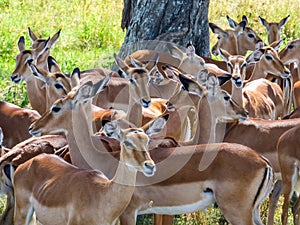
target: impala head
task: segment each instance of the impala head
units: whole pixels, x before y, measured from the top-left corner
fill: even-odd
[[[35,77],[40,80],[45,84],[47,91],[47,98],[49,106],[56,100],[62,97],[67,95],[72,89],[80,84],[80,72],[78,68],[75,68],[72,73],[70,77],[70,78],[60,72],[57,72],[51,73],[31,63],[29,65],[32,72]]]
[[[212,47],[212,54],[217,56],[219,53],[219,48],[221,48],[227,51],[231,54],[238,54],[238,36],[242,34],[245,28],[247,22],[243,21],[238,24],[234,30],[224,30],[220,28],[220,27],[213,23],[209,23],[209,26],[214,34],[216,34],[218,39],[217,43]]]
[[[263,48],[257,50],[253,52],[251,58],[250,56],[250,61],[248,58],[247,60],[248,63],[255,62],[257,67],[258,65],[266,76],[268,73],[276,75],[283,78],[286,78],[290,76],[290,71],[283,63],[279,57],[277,51],[275,48],[277,46],[273,45],[274,47],[267,46]],[[281,44],[279,40],[278,42],[279,46]],[[277,43],[276,41],[272,44]]]
[[[196,80],[192,79],[180,74],[179,78],[182,84],[183,88],[179,89],[179,88],[175,91],[172,97],[168,100],[167,104],[167,108],[173,110],[174,108],[187,107],[187,99],[194,95],[198,96],[199,101],[203,101],[200,99],[206,98],[209,104],[214,118],[220,121],[227,122],[238,120],[245,120],[248,114],[246,110],[241,106],[231,99],[231,96],[225,91],[220,88],[220,82],[218,78],[213,74],[208,74],[206,82],[206,88],[200,85]],[[190,107],[194,107],[191,104]]]
[[[150,106],[151,104],[151,98],[149,92],[149,87],[151,79],[149,75],[149,70],[144,67],[140,68],[131,67],[126,64],[122,59],[115,54],[114,53],[115,61],[122,72],[120,76],[124,78],[128,78],[130,82],[130,95],[134,102],[142,105],[142,107],[146,108]]]
[[[227,64],[227,69],[231,74],[231,79],[234,85],[238,88],[242,88],[243,86],[243,82],[245,81],[246,75],[246,67],[247,65],[246,58],[245,56],[237,55],[232,55],[227,52],[227,51],[220,48],[219,51],[220,55]]]
[[[252,28],[248,27],[248,19],[244,14],[242,17],[242,21],[243,21],[246,23],[243,31],[238,36],[238,53],[241,55],[246,55],[247,51],[250,50],[255,51],[253,50],[261,48],[264,46],[264,42],[262,40],[256,33]],[[238,23],[232,19],[227,15],[227,19],[230,26],[232,28],[235,30],[238,29],[239,25],[239,23]]]
[[[184,82],[187,80],[182,79],[183,75],[179,73],[179,78],[182,83],[182,84],[178,83],[175,90],[170,98],[166,103],[167,108],[169,111],[173,111],[182,107],[192,107],[195,106],[188,103],[196,104],[199,102],[206,93],[206,88],[201,85],[197,82],[191,79],[191,83],[187,78],[188,83]],[[188,87],[188,89],[185,88]]]
[[[38,61],[46,61],[48,56],[50,55],[50,51],[51,47],[55,44],[60,36],[60,34],[61,30],[60,30],[51,37],[52,38],[46,39],[41,39],[36,36],[30,28],[29,26],[28,29],[28,33],[30,38],[32,42],[32,44],[31,48],[34,50],[38,49],[45,45],[47,46],[44,53],[40,55],[39,56]]]
[[[33,75],[32,74],[29,68],[28,64],[31,63],[36,60],[39,56],[40,55],[44,53],[46,48],[47,48],[47,42],[49,41],[43,42],[37,49],[31,50],[26,50],[25,47],[25,41],[23,36],[21,36],[18,42],[18,45],[20,53],[16,56],[16,64],[15,69],[12,74],[11,76],[11,80],[16,83],[18,83],[22,80],[24,79],[25,80],[29,79]]]
[[[146,68],[149,72],[150,79],[150,83],[158,84],[162,82],[164,80],[164,76],[162,75],[158,69],[157,65],[159,57],[158,54],[156,54],[153,60],[146,63],[140,62],[139,60],[132,58],[134,57],[128,56],[132,65],[136,68]]]
[[[121,129],[119,125],[118,121],[114,121],[104,124],[104,131],[110,134],[110,136],[120,141],[121,149],[121,153],[120,160],[126,163],[128,166],[133,167],[137,170],[141,172],[146,176],[153,176],[156,170],[155,162],[152,160],[148,151],[149,147],[150,140],[149,135],[152,135],[161,131],[165,125],[168,118],[168,116],[164,116],[156,119],[152,121],[140,128],[135,128]]]
[[[220,87],[220,80],[213,74],[208,74],[206,85],[207,93],[207,97],[211,110],[212,113],[215,119],[220,122],[231,122],[239,120],[243,121],[243,120],[247,119],[248,115],[248,113],[242,105],[240,105],[234,101],[231,97],[231,95]]]
[[[299,38],[289,41],[285,48],[283,49],[279,52],[279,56],[282,62],[286,65],[294,62],[298,64],[299,66],[300,56],[299,52],[300,48],[300,38]]]
[[[184,52],[174,45],[168,44],[167,46],[172,56],[179,59],[180,60],[180,64],[178,67],[179,70],[184,71],[184,73],[190,74],[194,76],[204,69],[205,62],[203,58],[199,56],[195,53],[195,49],[193,45],[189,43],[186,49],[186,52]]]
[[[63,133],[67,135],[69,130],[72,130],[73,124],[73,116],[79,113],[82,113],[82,107],[85,112],[89,113],[91,109],[92,99],[95,95],[103,90],[107,85],[110,79],[110,74],[103,79],[94,84],[90,81],[80,86],[74,88],[64,97],[55,101],[51,107],[49,111],[42,115],[41,118],[36,121],[30,126],[29,131],[32,135],[39,136],[49,134],[59,134]]]
[[[285,25],[288,21],[290,16],[289,14],[288,16],[280,20],[280,22],[269,22],[263,18],[259,16],[259,19],[261,23],[266,29],[268,33],[268,40],[269,44],[274,43],[272,42],[276,41],[280,39],[280,34],[281,30]]]

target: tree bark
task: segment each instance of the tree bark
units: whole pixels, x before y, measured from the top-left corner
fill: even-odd
[[[209,57],[210,56],[209,47],[209,35],[208,16],[209,0],[162,0],[158,1],[148,0],[124,0],[124,8],[122,14],[122,20],[121,27],[126,30],[126,35],[120,51],[120,56],[123,57],[139,49],[154,49],[164,51],[165,42],[171,42],[185,48],[188,43],[192,43],[195,47],[197,55]]]

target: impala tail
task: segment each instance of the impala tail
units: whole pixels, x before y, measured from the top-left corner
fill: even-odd
[[[255,224],[263,224],[260,218],[260,210],[259,208],[261,204],[268,196],[271,192],[273,188],[274,180],[274,172],[268,161],[266,159],[266,163],[268,164],[264,171],[262,181],[259,187],[256,195],[254,201],[254,220]]]

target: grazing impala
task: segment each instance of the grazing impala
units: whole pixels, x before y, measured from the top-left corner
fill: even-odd
[[[139,128],[120,129],[117,124],[111,124],[104,127],[120,141],[121,150],[120,153],[120,161],[114,177],[110,181],[105,175],[98,171],[80,169],[66,163],[60,158],[56,156],[44,155],[40,155],[26,162],[18,167],[14,174],[13,180],[13,184],[15,191],[15,208],[14,225],[28,224],[34,210],[38,220],[45,225],[49,224],[63,224],[67,223],[71,225],[80,224],[102,224],[108,225],[115,224],[118,218],[128,204],[133,194],[134,188],[136,181],[137,171],[142,172],[146,177],[153,176],[156,170],[155,164],[148,153],[149,139],[148,135],[158,132],[165,125],[165,118],[162,117],[155,120],[145,127]],[[61,191],[69,190],[62,199],[61,197]],[[85,203],[87,204],[84,210],[81,205]],[[47,183],[47,188],[42,188]],[[36,176],[37,171],[39,175]]]
[[[280,39],[280,33],[282,29],[288,21],[290,16],[289,14],[288,16],[280,20],[280,22],[269,22],[263,18],[259,16],[259,19],[262,25],[266,28],[268,35],[268,40],[269,44],[274,43],[272,42],[276,41]]]

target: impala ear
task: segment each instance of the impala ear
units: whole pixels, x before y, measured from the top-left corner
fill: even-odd
[[[24,36],[21,36],[18,41],[18,47],[20,52],[24,50],[25,50],[25,41]]]
[[[89,81],[85,83],[78,88],[76,95],[74,98],[75,102],[76,102],[76,101],[85,103],[86,101],[90,100],[93,96],[93,85],[92,81]]]
[[[58,32],[51,37],[48,43],[48,48],[51,48],[57,41],[60,36],[61,28]]]
[[[219,53],[222,59],[227,62],[229,61],[229,57],[231,56],[227,51],[221,48],[219,48]]]
[[[269,30],[269,25],[268,21],[267,21],[263,18],[260,16],[259,17],[260,22],[267,30],[268,32]]]
[[[71,83],[71,88],[72,88],[76,87],[80,85],[80,72],[79,68],[75,68],[72,73],[70,77]]]
[[[159,133],[164,127],[165,126],[167,121],[169,118],[169,114],[166,114],[162,116],[151,121],[143,126],[142,128],[147,135],[151,135]]]
[[[60,66],[57,62],[52,56],[48,56],[47,61],[48,66],[48,70],[52,73],[59,72],[61,73],[62,72]]]
[[[122,140],[123,136],[123,134],[117,121],[112,121],[105,123],[103,127],[103,129],[107,136],[110,137],[114,138],[120,141]]]
[[[177,47],[173,45],[168,43],[167,46],[168,49],[170,53],[173,57],[178,59],[181,60],[182,60],[182,59],[185,55],[185,53]]]
[[[109,82],[112,75],[112,73],[109,74],[104,78],[93,85],[93,94],[92,92],[93,96],[94,96],[101,92],[102,91],[106,88]]]
[[[135,59],[129,55],[128,57],[129,57],[131,63],[135,68],[139,68],[143,67],[143,63]]]
[[[226,17],[230,27],[234,29],[235,29],[238,24],[237,22],[232,19],[227,15]]]
[[[208,71],[207,69],[203,69],[205,70],[201,70],[196,76],[196,79],[199,84],[205,86],[208,75]]]
[[[196,81],[185,76],[181,74],[179,74],[179,79],[181,82],[184,88],[184,89],[193,94],[200,96],[200,97],[203,96],[204,92],[204,88]]]
[[[28,34],[32,42],[36,41],[38,39],[36,35],[34,34],[30,28],[29,26],[28,29]]]
[[[47,76],[48,72],[39,67],[38,67],[32,63],[29,63],[29,67],[35,77],[40,80],[44,82],[45,84],[47,81]]]
[[[274,48],[278,53],[279,49],[283,43],[283,41],[281,38],[280,40],[274,41],[274,42],[270,44],[270,47]]]
[[[127,74],[130,68],[118,55],[114,53],[114,55],[115,61],[120,70],[119,75],[123,78],[127,78],[128,76]]]
[[[220,87],[221,86],[225,83],[230,80],[232,76],[229,74],[225,74],[221,76],[217,76],[219,83]]]
[[[282,29],[283,25],[284,27],[287,22],[288,22],[290,15],[288,15],[288,16],[284,18],[279,22],[278,27],[280,29]]]

